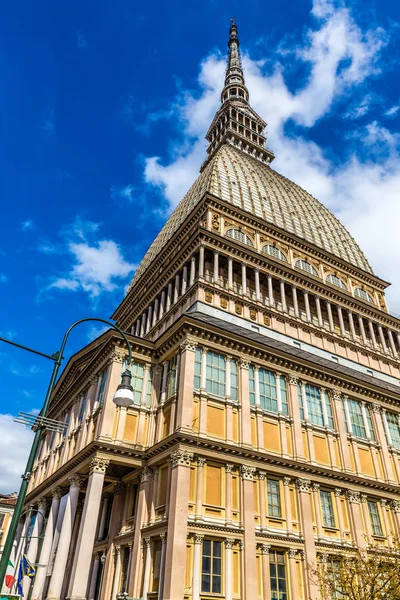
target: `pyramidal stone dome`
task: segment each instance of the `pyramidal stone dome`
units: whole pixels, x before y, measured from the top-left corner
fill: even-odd
[[[372,269],[360,248],[341,222],[324,206],[310,194],[294,183],[272,169],[268,164],[264,164],[235,147],[225,144],[219,148],[166,223],[148,250],[136,272],[132,284],[136,281],[183,222],[203,196],[207,192],[230,204],[256,216],[323,249],[365,271],[372,273]]]

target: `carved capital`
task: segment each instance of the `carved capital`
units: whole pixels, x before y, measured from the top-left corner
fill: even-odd
[[[311,480],[307,479],[299,478],[296,481],[296,488],[300,491],[298,492],[310,493]]]
[[[194,544],[202,544],[204,537],[204,535],[203,534],[199,534],[195,533],[193,537]]]
[[[382,406],[380,404],[376,403],[372,403],[372,411],[375,413],[381,413],[382,411]]]
[[[243,369],[248,370],[249,368],[250,361],[249,360],[244,358],[240,358],[238,362],[239,363],[239,367]]]
[[[297,385],[299,381],[299,378],[297,374],[291,373],[286,376],[286,380],[289,385]]]
[[[122,364],[126,358],[126,354],[124,350],[117,348],[116,347],[110,356],[111,361],[114,362]]]
[[[185,450],[175,450],[171,455],[171,467],[173,468],[177,466],[183,466],[190,467],[191,463],[193,460],[194,454]]]
[[[392,500],[391,502],[391,506],[394,512],[400,513],[400,500]]]
[[[149,480],[151,476],[151,469],[147,468],[149,467],[144,467],[140,473],[140,482],[143,483],[147,483]]]
[[[161,365],[154,365],[153,368],[153,373],[154,377],[158,376],[162,374],[163,369]]]
[[[234,465],[229,463],[228,462],[225,466],[226,473],[232,473],[233,469],[234,469]]]
[[[259,480],[264,480],[266,477],[266,472],[264,471],[258,471],[258,476]]]
[[[74,474],[67,478],[69,482],[71,487],[76,487],[80,488],[83,482],[83,479],[78,474]]]
[[[342,489],[340,488],[334,488],[334,493],[335,497],[340,497],[342,493]]]
[[[312,490],[313,492],[317,492],[318,494],[320,487],[321,486],[317,483],[312,483]]]
[[[380,501],[381,505],[383,509],[389,506],[389,503],[387,499],[385,499],[381,498]]]
[[[323,564],[327,564],[328,562],[328,558],[329,558],[327,553],[319,553],[318,556],[319,563]]]
[[[296,558],[297,553],[297,549],[295,548],[290,548],[288,552],[289,558],[292,559]]]
[[[240,470],[242,479],[252,481],[254,480],[254,476],[256,469],[253,467],[246,465],[241,465],[241,466]]]
[[[368,498],[367,494],[360,494],[360,502],[362,503],[367,502]]]
[[[46,499],[47,498],[41,497],[43,498],[39,498],[37,504],[38,504],[38,508],[42,510],[46,510],[47,506],[48,508],[48,503]]]
[[[63,494],[63,493],[61,488],[57,486],[58,487],[53,488],[51,492],[52,497],[56,499],[60,499]]]
[[[101,473],[105,474],[110,463],[111,462],[107,459],[99,458],[100,457],[95,457],[91,459],[90,464],[90,473]]]
[[[340,389],[335,388],[331,390],[330,391],[329,393],[333,401],[340,401],[342,397],[342,393]]]
[[[203,468],[206,463],[206,458],[204,457],[198,456],[196,461],[198,466]]]
[[[291,482],[291,478],[289,477],[284,477],[283,480],[283,485],[285,486],[289,486]]]
[[[359,504],[360,500],[360,492],[348,489],[346,493],[347,499],[348,499],[350,503],[354,503]]]
[[[234,539],[228,538],[224,540],[225,548],[228,549],[232,549],[234,545],[235,541]]]
[[[189,338],[187,338],[181,342],[180,347],[181,352],[190,351],[195,352],[196,349],[198,344],[197,345],[196,341]]]
[[[271,546],[267,544],[262,544],[260,548],[261,548],[261,554],[266,555],[268,555],[270,550]]]

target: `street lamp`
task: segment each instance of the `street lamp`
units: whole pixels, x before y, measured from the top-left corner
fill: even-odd
[[[34,422],[34,426],[35,434],[31,449],[22,479],[17,501],[4,547],[0,563],[0,589],[3,584],[6,575],[7,567],[22,510],[24,504],[30,477],[34,464],[41,436],[42,429],[48,426],[56,428],[57,422],[50,423],[46,416],[50,404],[51,396],[55,386],[59,369],[62,363],[65,346],[70,333],[78,325],[84,322],[93,321],[104,323],[120,333],[124,340],[127,346],[128,352],[127,368],[123,374],[121,383],[118,387],[114,397],[114,401],[117,406],[129,406],[133,404],[133,389],[131,385],[131,374],[129,367],[132,361],[132,356],[131,347],[128,339],[121,329],[114,324],[106,320],[98,318],[85,318],[77,321],[68,328],[63,338],[59,351],[51,355],[45,354],[33,349],[0,337],[0,341],[4,342],[52,360],[54,364],[43,406],[39,415]]]

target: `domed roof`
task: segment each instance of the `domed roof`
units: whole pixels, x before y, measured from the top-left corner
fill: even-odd
[[[132,283],[141,275],[197,204],[207,192],[280,228],[305,240],[367,272],[372,273],[372,269],[363,253],[353,238],[337,218],[324,206],[310,194],[297,185],[278,173],[270,167],[242,151],[228,144],[224,144],[216,152],[183,199],[168,220],[150,247],[137,270]]]

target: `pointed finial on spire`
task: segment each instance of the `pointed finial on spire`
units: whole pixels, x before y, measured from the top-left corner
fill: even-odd
[[[222,92],[221,99],[222,103],[232,96],[235,96],[243,101],[248,102],[249,94],[245,84],[239,48],[240,44],[238,37],[238,30],[236,24],[235,18],[232,18],[229,33],[229,38],[228,43],[229,51],[228,55],[224,89]]]

